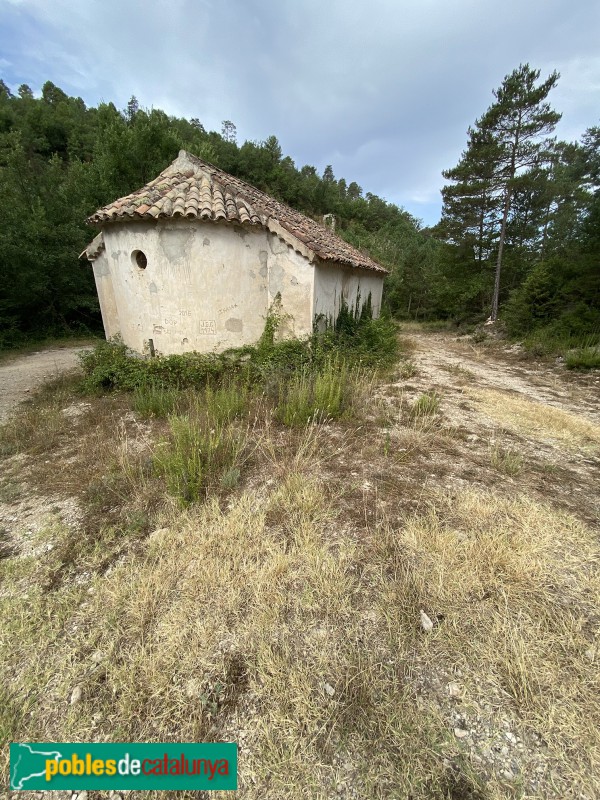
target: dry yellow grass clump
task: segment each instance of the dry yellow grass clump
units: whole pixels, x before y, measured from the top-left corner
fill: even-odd
[[[517,431],[541,440],[547,438],[553,439],[571,449],[586,448],[597,449],[600,444],[600,426],[579,415],[542,403],[531,400],[523,396],[493,389],[468,389],[467,394],[477,401],[482,411],[499,423]]]
[[[0,609],[1,682],[0,718],[4,734],[11,739],[180,741],[231,740],[240,742],[240,796],[252,798],[328,798],[355,788],[359,797],[463,798],[505,798],[506,781],[491,768],[482,794],[484,776],[453,732],[452,703],[470,720],[487,701],[491,715],[504,712],[521,736],[536,735],[541,739],[557,797],[572,784],[593,797],[600,758],[600,714],[597,664],[589,660],[600,601],[598,538],[576,519],[526,499],[507,499],[470,490],[433,497],[429,507],[397,527],[380,524],[353,536],[343,535],[335,506],[310,468],[308,457],[316,443],[305,438],[278,481],[232,498],[226,510],[214,499],[183,511],[174,503],[164,506],[158,529],[136,549],[108,568],[46,592],[33,579],[39,566],[33,557],[0,561],[4,589]],[[45,532],[50,559],[66,534],[57,529]],[[460,699],[449,704],[445,686],[451,679],[460,684]],[[426,635],[418,623],[421,608],[435,623]],[[88,562],[93,565],[101,543],[89,543]],[[81,688],[81,699],[71,704],[75,687]],[[523,785],[536,776],[522,774]]]

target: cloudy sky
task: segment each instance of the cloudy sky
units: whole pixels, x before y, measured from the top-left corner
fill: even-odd
[[[550,99],[563,118],[556,133],[565,139],[577,139],[588,126],[600,124],[600,1],[591,0],[347,0],[0,0],[0,74],[11,89],[27,82],[36,93],[47,79],[93,106],[103,99],[124,108],[133,93],[143,107],[161,108],[173,115],[199,118],[207,129],[220,130],[222,120],[231,119],[237,126],[239,140],[263,140],[273,133],[298,166],[308,163],[320,169],[332,163],[335,176],[357,181],[363,188],[400,205],[429,225],[439,219],[441,170],[455,165],[466,142],[467,127],[486,110],[504,76],[525,61],[542,71],[542,78],[555,68],[562,76]]]

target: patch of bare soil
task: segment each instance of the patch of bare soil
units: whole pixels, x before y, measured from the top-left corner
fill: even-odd
[[[13,410],[33,392],[46,382],[59,377],[66,372],[76,369],[78,365],[78,354],[84,350],[89,348],[79,346],[75,347],[45,349],[16,359],[0,365],[0,422],[5,421]]]
[[[399,407],[409,407],[425,392],[439,395],[439,431],[432,449],[424,448],[412,471],[418,482],[444,488],[466,484],[504,489],[509,493],[524,488],[538,499],[548,500],[592,524],[597,523],[600,515],[600,376],[572,374],[561,367],[524,361],[513,348],[476,345],[464,337],[411,332],[410,339],[415,374],[406,380],[400,380],[382,389],[382,399]],[[421,439],[435,428],[435,417],[421,425]],[[397,434],[399,445],[411,449],[405,431]],[[392,425],[387,452],[394,454]],[[384,457],[382,469],[391,477]],[[419,425],[412,438],[419,439]],[[409,476],[402,470],[404,481]]]

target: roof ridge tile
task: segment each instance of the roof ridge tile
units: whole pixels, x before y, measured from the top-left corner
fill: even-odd
[[[311,218],[277,200],[242,180],[182,150],[174,161],[155,178],[139,190],[116,200],[98,210],[87,219],[89,223],[98,224],[128,220],[132,218],[171,218],[177,215],[216,221],[220,220],[267,227],[309,257],[327,261],[335,261],[385,274],[386,270],[369,257]]]

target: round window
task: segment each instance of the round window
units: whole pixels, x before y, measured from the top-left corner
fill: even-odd
[[[136,265],[141,269],[145,269],[147,266],[147,258],[144,252],[140,250],[134,250],[132,253],[132,262]]]

